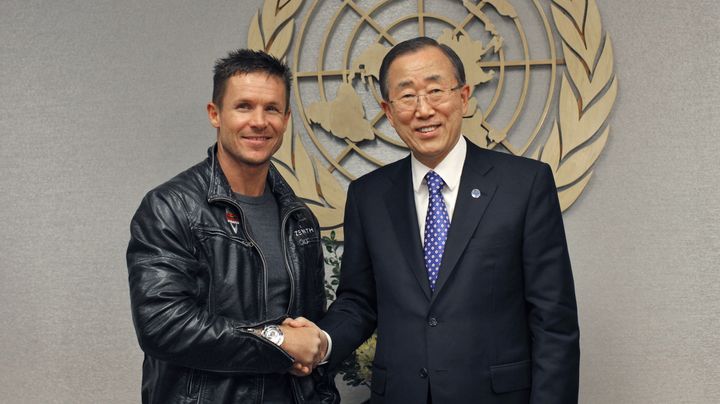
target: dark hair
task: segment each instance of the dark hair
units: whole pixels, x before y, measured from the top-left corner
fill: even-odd
[[[387,73],[392,62],[399,57],[407,54],[414,53],[429,47],[433,47],[442,51],[445,56],[449,59],[455,71],[455,77],[459,85],[465,85],[465,70],[462,62],[458,55],[447,45],[438,43],[436,40],[426,37],[417,37],[396,44],[384,57],[379,71],[379,78],[381,94],[382,98],[387,101],[388,97]]]
[[[214,67],[213,90],[212,100],[221,110],[222,106],[222,99],[225,93],[227,81],[232,77],[236,75],[263,72],[281,79],[285,85],[286,105],[286,114],[289,110],[290,97],[291,73],[290,68],[284,63],[275,57],[264,52],[248,49],[239,49],[228,53],[227,57],[217,60]]]

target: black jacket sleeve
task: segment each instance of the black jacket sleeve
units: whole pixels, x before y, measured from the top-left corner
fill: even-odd
[[[559,202],[551,170],[546,164],[536,175],[527,206],[523,236],[523,266],[525,298],[528,308],[528,322],[532,337],[532,353],[533,359],[531,403],[577,403],[579,371],[579,332],[576,302],[573,280]]]
[[[132,315],[139,343],[145,353],[159,359],[187,367],[219,372],[272,373],[284,371],[292,365],[292,358],[277,346],[246,330],[262,324],[252,324],[213,314],[204,302],[198,298],[198,274],[206,270],[198,259],[191,229],[189,210],[179,195],[171,190],[153,190],[145,197],[132,220],[130,229],[131,237],[127,252],[127,259]]]

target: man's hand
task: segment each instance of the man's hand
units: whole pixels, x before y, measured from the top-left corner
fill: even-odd
[[[312,322],[302,317],[294,319],[287,318],[280,327],[285,337],[281,347],[296,360],[289,372],[296,376],[308,376],[316,365],[323,360],[327,351],[327,341],[324,333]]]

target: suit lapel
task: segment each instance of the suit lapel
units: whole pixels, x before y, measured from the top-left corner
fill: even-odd
[[[433,299],[439,294],[454,270],[468,242],[478,225],[495,193],[497,185],[484,175],[493,168],[486,160],[481,157],[478,148],[468,141],[468,148],[464,164],[452,220],[447,239]]]
[[[389,215],[393,223],[389,227],[394,229],[400,250],[407,262],[407,267],[413,274],[427,299],[430,300],[431,294],[423,257],[416,212],[410,162],[410,158],[408,157],[401,161],[391,178],[393,185],[386,195],[385,200]]]

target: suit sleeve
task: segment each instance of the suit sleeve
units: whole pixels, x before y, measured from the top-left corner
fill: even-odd
[[[335,302],[330,306],[326,316],[317,324],[331,336],[333,345],[329,363],[330,368],[335,368],[359,346],[370,337],[376,326],[376,291],[374,277],[358,204],[356,200],[357,186],[353,182],[349,187],[344,220],[344,230],[345,240],[341,268],[341,274]]]
[[[578,397],[579,362],[579,333],[576,302],[572,275],[564,229],[556,188],[550,167],[544,164],[534,180],[527,208],[523,236],[523,265],[526,302],[528,306],[528,320],[532,338],[532,349],[533,361],[531,403],[538,404],[550,402],[564,404],[577,403]]]
[[[198,274],[207,270],[207,266],[197,259],[186,208],[179,197],[171,193],[154,191],[145,197],[131,223],[131,236],[127,253],[131,307],[136,332],[140,346],[145,353],[158,359],[187,367],[219,372],[272,373],[284,371],[292,364],[292,358],[275,345],[245,330],[261,324],[244,323],[227,317],[212,314],[204,301],[198,295]]]

